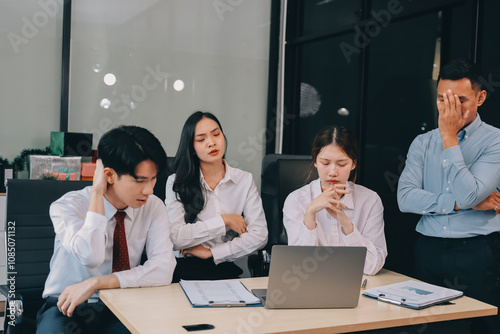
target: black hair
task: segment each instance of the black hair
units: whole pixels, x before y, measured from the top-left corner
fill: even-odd
[[[112,168],[116,172],[119,177],[124,174],[136,177],[135,172],[137,166],[143,161],[150,160],[154,162],[157,168],[158,174],[166,172],[167,156],[160,142],[152,133],[145,129],[137,126],[120,126],[105,133],[101,138],[99,142],[97,151],[98,157],[102,160],[104,167]]]
[[[317,134],[313,143],[311,154],[312,158],[309,174],[309,177],[316,161],[318,155],[324,147],[332,144],[336,145],[351,159],[352,159],[357,168],[351,171],[349,178],[352,182],[355,182],[357,177],[357,169],[359,161],[360,153],[359,147],[355,138],[351,132],[346,128],[342,126],[327,126]]]
[[[205,201],[200,182],[200,162],[194,148],[195,129],[198,122],[204,118],[208,118],[214,121],[218,124],[220,130],[224,136],[222,127],[218,119],[213,114],[208,112],[197,111],[189,116],[184,125],[182,131],[178,149],[172,164],[174,170],[176,175],[173,185],[173,190],[176,194],[176,198],[183,204],[185,212],[184,216],[186,223],[195,223],[198,215],[203,209],[205,205]]]
[[[438,84],[441,79],[454,81],[466,78],[470,80],[472,88],[476,91],[476,93],[482,90],[483,86],[480,80],[480,73],[477,65],[472,63],[467,60],[463,58],[458,58],[453,60],[443,67],[440,72],[438,78]]]

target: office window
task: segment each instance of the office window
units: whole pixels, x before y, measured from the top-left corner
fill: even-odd
[[[358,96],[359,76],[358,55],[353,55],[353,61],[348,63],[339,47],[339,43],[351,41],[353,34],[347,34],[342,36],[306,43],[302,47],[299,67],[300,73],[299,111],[297,121],[297,134],[294,139],[297,145],[297,154],[310,155],[314,137],[325,125],[332,124],[341,125],[354,130],[358,120],[359,101]]]

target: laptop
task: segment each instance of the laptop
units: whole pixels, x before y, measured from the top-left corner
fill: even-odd
[[[267,289],[253,289],[252,293],[261,300],[262,304],[268,309],[293,308],[353,308],[357,306],[359,301],[361,284],[366,254],[366,247],[295,246],[274,245],[272,249],[269,277]]]

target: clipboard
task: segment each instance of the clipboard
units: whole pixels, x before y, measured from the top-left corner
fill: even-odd
[[[218,280],[214,281],[206,280],[181,280],[179,283],[189,301],[193,307],[237,307],[258,306],[262,306],[260,300],[251,293],[240,281],[224,280]]]
[[[412,280],[401,282],[380,287],[369,289],[364,291],[363,296],[373,298],[380,301],[417,310],[424,309],[436,305],[446,305],[452,304],[450,301],[463,296],[463,292],[457,290],[446,288],[431,284]]]

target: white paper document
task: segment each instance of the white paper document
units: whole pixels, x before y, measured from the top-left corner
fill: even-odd
[[[213,281],[191,280],[181,280],[180,285],[193,306],[197,307],[210,306],[245,306],[255,304],[260,304],[260,300],[247,290],[241,281],[229,281],[225,280]]]
[[[381,301],[392,303],[398,305],[416,309],[420,309],[454,299],[462,296],[463,292],[413,280],[406,281],[366,290],[363,295],[374,298],[376,298]]]

